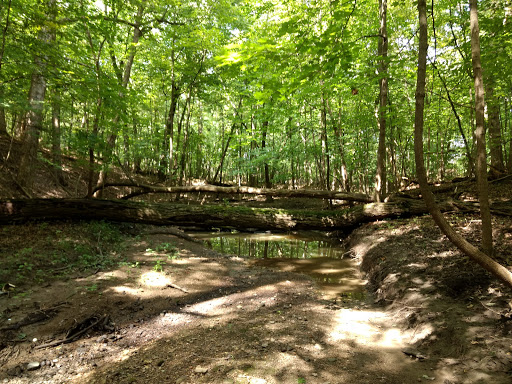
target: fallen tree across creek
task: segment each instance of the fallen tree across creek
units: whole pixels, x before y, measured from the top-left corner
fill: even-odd
[[[224,205],[191,205],[172,203],[152,203],[112,200],[86,199],[13,199],[11,200],[0,200],[0,224],[8,224],[36,220],[103,220],[189,227],[214,228],[227,228],[288,231],[297,230],[349,230],[363,223],[384,219],[421,215],[428,213],[423,200],[401,199],[391,202],[360,205],[342,210],[311,211],[307,210],[288,210],[272,208],[258,208]],[[478,204],[450,201],[440,202],[441,210],[448,211],[477,212]],[[512,215],[512,203],[508,202],[493,203],[492,209],[496,214]]]
[[[110,187],[125,187],[136,188],[139,190],[122,197],[122,199],[127,199],[145,194],[154,193],[168,193],[172,194],[187,193],[203,193],[224,194],[237,195],[235,194],[259,195],[288,198],[302,197],[307,198],[330,199],[353,201],[358,202],[369,203],[373,201],[371,197],[362,193],[353,193],[333,191],[305,189],[271,189],[257,188],[241,186],[229,187],[210,185],[184,186],[166,187],[141,184],[127,183],[107,183],[94,189],[93,192],[102,189]]]

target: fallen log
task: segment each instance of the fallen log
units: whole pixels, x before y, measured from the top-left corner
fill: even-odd
[[[423,201],[412,199],[401,199],[391,202],[365,204],[342,210],[311,211],[305,210],[287,210],[271,208],[256,208],[222,205],[189,205],[173,203],[152,203],[114,200],[84,199],[15,199],[11,200],[0,200],[0,224],[8,224],[36,220],[103,220],[187,227],[188,226],[207,228],[226,228],[276,230],[288,231],[313,229],[322,230],[349,230],[363,223],[384,219],[426,214],[427,210]],[[479,209],[477,204],[448,201],[440,202],[441,210],[446,211],[475,212]],[[496,214],[512,216],[512,204],[508,202],[501,202],[491,205]]]
[[[233,195],[237,194],[260,195],[287,198],[303,197],[306,198],[331,199],[353,201],[367,203],[374,202],[371,197],[362,193],[353,193],[333,191],[305,189],[287,190],[289,189],[270,189],[247,187],[242,186],[228,187],[209,185],[164,187],[141,184],[127,183],[107,183],[94,189],[93,192],[103,188],[114,187],[125,187],[138,188],[138,191],[126,195],[123,199],[127,199],[144,194],[153,193],[168,193],[172,194],[185,193],[201,193],[228,194]]]

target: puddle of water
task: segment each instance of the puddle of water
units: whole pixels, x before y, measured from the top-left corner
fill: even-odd
[[[261,233],[254,234],[242,233],[195,233],[194,237],[206,240],[214,250],[228,254],[233,254],[252,259],[252,264],[280,270],[305,274],[310,276],[315,280],[323,295],[330,298],[341,297],[360,300],[364,298],[366,280],[362,280],[358,265],[353,259],[343,256],[347,252],[332,240],[320,239],[309,234],[283,234]]]

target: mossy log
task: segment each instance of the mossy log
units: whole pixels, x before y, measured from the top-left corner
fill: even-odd
[[[82,199],[15,199],[11,200],[0,200],[0,225],[35,220],[103,220],[179,226],[185,227],[189,226],[205,228],[221,228],[230,227],[239,229],[280,230],[286,231],[315,229],[320,230],[347,230],[364,223],[382,219],[404,217],[428,213],[422,200],[406,199],[385,203],[375,203],[355,206],[350,209],[317,211],[301,210],[289,210],[270,208],[255,208],[225,205],[191,205],[172,203],[152,203],[112,200]],[[471,204],[447,201],[440,204],[443,210],[474,211],[478,208]],[[512,204],[506,203],[499,207],[497,213],[507,215],[512,213]]]

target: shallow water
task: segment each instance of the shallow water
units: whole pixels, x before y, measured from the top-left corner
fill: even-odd
[[[237,255],[243,257],[249,257],[254,265],[286,271],[301,273],[311,276],[315,280],[323,295],[330,298],[336,297],[355,298],[360,299],[364,297],[364,286],[367,282],[362,280],[360,270],[357,262],[347,256],[346,250],[338,243],[311,233],[278,234],[266,233],[249,234],[245,233],[224,233],[204,233],[194,234],[194,237],[206,240],[214,250],[224,253]]]

